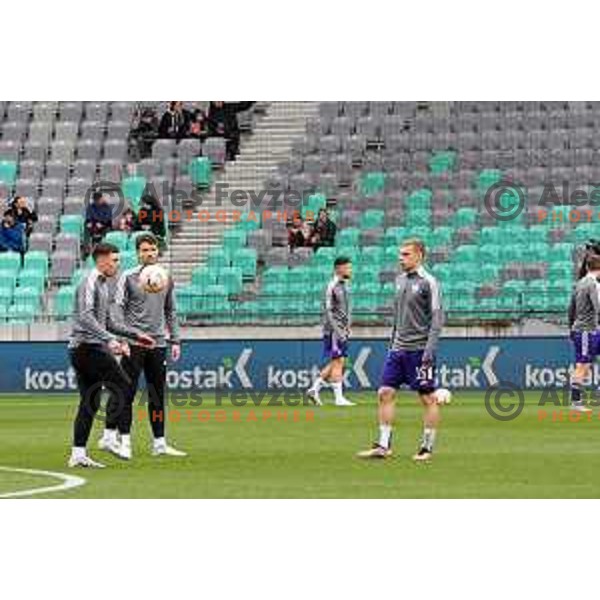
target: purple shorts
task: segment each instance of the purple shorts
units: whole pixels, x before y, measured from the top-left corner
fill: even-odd
[[[348,340],[341,340],[333,333],[323,335],[323,358],[330,360],[344,357],[344,358],[348,356]]]
[[[594,362],[594,361],[600,352],[600,332],[596,331],[571,331],[571,340],[575,349],[575,362],[577,363],[588,364]]]
[[[424,350],[413,351],[401,350],[394,351],[390,350],[387,354],[384,364],[380,387],[386,387],[398,390],[404,384],[414,391],[425,394],[432,393],[435,389],[435,359],[431,367],[425,368],[421,366]]]

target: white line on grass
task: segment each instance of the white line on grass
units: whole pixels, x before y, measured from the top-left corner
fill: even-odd
[[[6,467],[0,466],[0,471],[20,473],[37,476],[43,476],[61,480],[63,483],[56,485],[0,494],[0,498],[10,498],[34,495],[63,491],[81,486],[85,484],[86,480],[81,477],[69,475],[57,472]]]

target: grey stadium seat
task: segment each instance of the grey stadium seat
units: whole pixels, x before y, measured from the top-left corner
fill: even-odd
[[[80,245],[79,238],[71,234],[65,233],[60,233],[55,237],[56,252],[63,252],[72,254],[77,257],[79,257],[80,251]]]
[[[175,140],[165,139],[156,140],[152,148],[152,157],[160,161],[162,161],[175,155],[176,148],[176,144]]]
[[[84,197],[76,196],[68,196],[64,201],[64,205],[63,210],[65,215],[74,215],[83,214],[86,208],[84,205]]]
[[[61,102],[59,106],[59,110],[60,120],[62,121],[79,123],[81,119],[83,112],[83,102],[79,101],[67,101],[65,102]]]
[[[28,251],[42,251],[50,254],[52,250],[52,234],[49,232],[41,232],[37,231],[37,223],[36,226],[36,230],[30,235],[28,243]]]
[[[124,162],[127,156],[127,142],[120,140],[107,140],[104,145],[104,158],[108,159],[117,160]]]
[[[37,211],[39,215],[41,220],[42,215],[53,217],[57,217],[61,214],[63,205],[62,199],[52,198],[46,197],[42,197],[37,200]],[[35,230],[38,230],[37,225]]]
[[[58,251],[53,253],[51,259],[51,269],[50,276],[53,281],[57,282],[70,280],[76,266],[77,260],[76,256],[69,252]]]
[[[84,111],[85,119],[89,121],[100,121],[105,122],[107,118],[109,103],[100,101],[98,102],[84,102]]]

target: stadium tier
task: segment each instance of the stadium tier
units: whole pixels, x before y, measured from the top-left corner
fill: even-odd
[[[589,210],[597,217],[594,203],[563,195],[563,182],[592,196],[600,177],[600,146],[594,134],[600,124],[600,102],[395,102],[259,103],[238,115],[242,138],[238,156],[229,156],[225,138],[208,136],[197,139],[151,139],[145,156],[137,136],[141,115],[164,110],[165,103],[117,102],[0,102],[0,198],[25,195],[39,214],[22,261],[18,253],[0,252],[0,320],[25,324],[36,319],[66,319],[71,312],[74,288],[87,264],[84,254],[86,194],[100,181],[117,184],[122,200],[113,199],[119,218],[126,206],[139,214],[143,193],[150,189],[162,206],[166,224],[163,257],[175,276],[180,317],[189,324],[317,324],[322,293],[335,256],[347,256],[354,261],[353,302],[356,323],[381,324],[390,312],[397,269],[397,248],[402,239],[419,237],[428,245],[430,269],[442,283],[449,321],[508,321],[529,317],[564,320],[573,280],[574,248],[598,233],[596,219],[584,220]],[[278,212],[297,210],[310,223],[321,208],[328,208],[337,230],[332,246],[289,248],[287,222]],[[121,248],[124,267],[136,264],[134,234],[112,230],[105,238]],[[218,202],[219,185],[226,183],[232,189],[266,193],[260,206],[236,204],[232,194]],[[554,182],[561,205],[543,208],[540,203],[547,182]],[[499,219],[490,208],[489,191],[499,185],[498,206],[510,216]],[[222,223],[215,222],[218,209],[226,214]],[[184,103],[205,110],[207,103]],[[302,205],[292,201],[301,195]],[[206,211],[206,223],[198,216]]]

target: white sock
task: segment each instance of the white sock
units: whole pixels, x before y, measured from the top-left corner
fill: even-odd
[[[335,401],[340,401],[344,400],[343,391],[343,384],[340,380],[339,382],[332,382],[331,385],[332,388],[334,393]]]
[[[122,445],[126,446],[130,446],[131,444],[130,434],[122,434],[121,437],[121,441]]]
[[[325,384],[325,382],[319,375],[317,378],[310,389],[316,393],[318,393]]]
[[[72,450],[72,457],[76,459],[78,459],[83,458],[87,456],[86,448],[84,447],[73,447]]]
[[[379,446],[384,448],[389,449],[391,441],[392,429],[392,425],[380,424],[379,428],[380,428]]]
[[[154,441],[154,446],[157,446],[166,445],[165,438],[163,437],[159,438],[155,438]]]
[[[104,432],[103,437],[104,441],[109,442],[116,442],[117,438],[117,431],[113,429],[105,429]]]
[[[423,434],[423,447],[431,452],[434,446],[436,434],[436,429],[428,427],[424,427]]]

